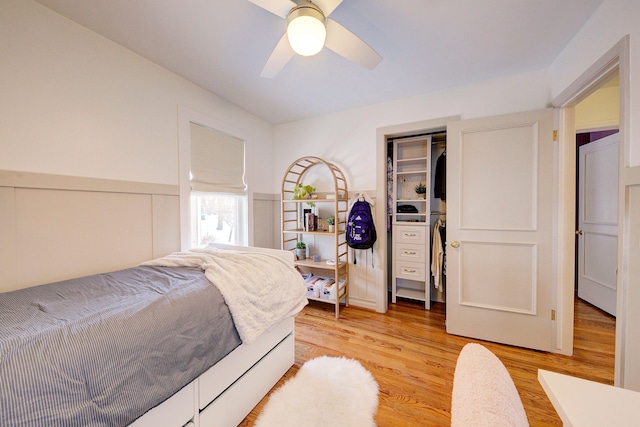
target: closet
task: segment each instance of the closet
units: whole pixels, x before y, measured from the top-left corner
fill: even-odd
[[[424,302],[425,308],[430,310],[431,302],[446,302],[446,256],[445,252],[446,228],[446,132],[434,133],[391,137],[387,139],[388,164],[387,209],[388,216],[387,227],[391,249],[388,253],[391,274],[389,278],[392,303],[396,303],[398,298],[410,299]]]

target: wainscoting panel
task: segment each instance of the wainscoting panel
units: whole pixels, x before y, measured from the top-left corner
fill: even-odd
[[[2,238],[0,249],[0,291],[7,291],[65,279],[132,267],[143,261],[179,250],[179,222],[178,187],[164,185],[5,171],[0,171],[0,231]]]

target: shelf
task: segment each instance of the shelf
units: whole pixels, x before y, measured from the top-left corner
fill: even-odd
[[[398,176],[411,175],[426,175],[427,171],[426,169],[420,169],[420,170],[400,171],[398,171],[396,175]]]
[[[305,259],[303,260],[295,260],[295,265],[303,267],[321,269],[328,270],[332,270],[332,271],[336,269],[336,265],[328,265],[325,258],[320,261],[316,262],[311,259]],[[337,267],[341,269],[345,266],[345,262],[340,262]]]
[[[335,301],[323,298],[308,298],[312,300],[335,305],[335,319],[339,318],[340,304],[342,299],[344,305],[348,306],[349,290],[349,272],[348,253],[346,241],[346,232],[349,196],[346,180],[342,171],[334,165],[318,157],[308,156],[299,159],[292,163],[283,177],[281,197],[281,212],[282,230],[281,249],[294,251],[297,243],[301,241],[307,243],[311,240],[316,244],[316,236],[319,241],[317,254],[323,256],[322,260],[315,262],[311,259],[298,260],[293,263],[301,269],[317,270],[322,271],[322,275],[329,277],[337,282],[341,280],[345,283],[343,290],[339,294]],[[317,173],[323,171],[329,174],[333,184],[330,188],[325,180],[320,181],[325,185],[322,190],[314,193],[318,198],[300,199],[293,198],[299,185],[310,184],[304,180],[309,176],[316,177]],[[335,217],[335,231],[328,232],[323,224],[322,230],[306,231],[303,227],[306,223],[306,217],[302,215],[302,208],[314,207],[312,214],[324,217],[330,215]],[[327,259],[334,259],[339,262],[331,266],[326,263]],[[424,165],[416,165],[412,169],[424,168]],[[314,169],[310,175],[306,174],[310,169]],[[318,166],[322,171],[315,171]]]
[[[337,199],[316,198],[318,199],[282,199],[281,201],[284,203],[335,203],[336,201],[341,202],[347,202],[348,200],[344,198]]]
[[[426,162],[428,159],[427,155],[422,157],[402,158],[397,159],[397,163],[402,164],[416,162]]]
[[[421,301],[426,301],[426,295],[425,290],[406,289],[397,287],[396,292],[396,297],[404,298]]]
[[[311,301],[315,301],[325,303],[332,304],[336,304],[336,301],[328,299],[321,298],[315,297],[311,297],[307,296],[307,299]],[[343,287],[341,292],[338,298],[338,304],[345,296],[345,292]]]
[[[317,235],[332,236],[336,235],[340,235],[345,233],[344,231],[340,231],[337,233],[326,231],[306,231],[302,229],[298,230],[296,229],[294,230],[283,230],[282,233],[285,234],[296,234]]]

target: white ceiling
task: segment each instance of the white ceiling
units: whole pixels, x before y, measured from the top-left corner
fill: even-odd
[[[263,66],[285,30],[286,21],[244,0],[36,0],[44,5],[274,124],[422,94],[502,76],[547,68],[604,0],[345,0],[330,16],[365,41],[384,58],[373,71],[359,67],[327,49],[313,57],[294,57],[274,79],[260,78]]]

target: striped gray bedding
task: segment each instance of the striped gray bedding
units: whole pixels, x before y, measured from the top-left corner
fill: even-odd
[[[202,270],[195,268],[172,268],[143,266],[115,272],[59,282],[0,294],[0,427],[23,426],[125,426],[178,391],[230,352],[241,343],[227,307],[219,291],[206,279]]]

